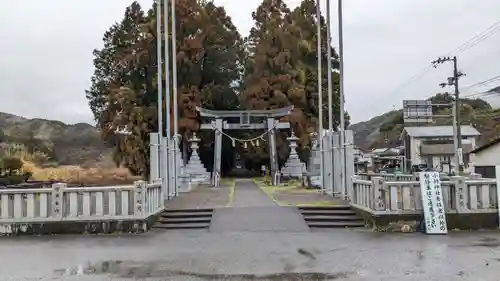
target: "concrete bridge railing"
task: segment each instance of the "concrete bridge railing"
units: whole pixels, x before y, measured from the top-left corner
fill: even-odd
[[[420,182],[416,181],[387,181],[382,177],[372,177],[371,180],[365,180],[358,176],[354,176],[352,180],[353,186],[351,202],[352,206],[370,213],[374,215],[400,214],[419,214],[423,212],[420,187]],[[462,214],[473,213],[497,213],[498,209],[496,179],[470,179],[459,176],[452,176],[449,181],[441,181],[443,195],[444,207],[446,213]]]
[[[55,183],[50,188],[28,189],[8,189],[0,190],[0,225],[43,223],[58,222],[64,221],[69,222],[95,221],[104,222],[110,220],[118,221],[123,220],[143,220],[162,211],[164,207],[164,200],[160,181],[157,180],[149,184],[144,181],[136,181],[134,185],[95,187],[68,187],[63,183]]]
[[[399,174],[379,173],[358,173],[360,174],[355,175],[360,177],[360,179],[366,180],[370,180],[375,177],[381,177],[385,179],[383,180],[390,181],[413,181],[418,180],[418,177],[419,173],[409,174]],[[440,173],[440,177],[442,181],[449,181],[450,177],[445,173]],[[481,176],[477,174],[476,174],[469,176],[472,178],[476,178]]]

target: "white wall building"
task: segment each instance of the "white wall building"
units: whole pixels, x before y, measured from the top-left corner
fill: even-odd
[[[470,162],[472,172],[480,174],[486,178],[496,178],[495,171],[495,166],[500,164],[500,137],[487,144],[477,148],[471,151]]]
[[[409,165],[425,165],[438,171],[446,172],[455,171],[455,152],[453,138],[453,126],[424,126],[422,127],[405,127],[402,134],[402,138],[404,142],[405,150],[405,156]],[[477,137],[481,135],[473,126],[461,126],[462,142],[462,146],[464,155],[463,160],[466,167],[468,166],[470,152],[476,148]]]

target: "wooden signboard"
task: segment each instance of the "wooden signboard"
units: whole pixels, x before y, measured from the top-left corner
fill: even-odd
[[[446,217],[443,200],[442,191],[439,173],[437,172],[420,172],[420,183],[422,198],[422,204],[424,212],[426,231],[427,234],[446,234],[448,233],[446,221]]]

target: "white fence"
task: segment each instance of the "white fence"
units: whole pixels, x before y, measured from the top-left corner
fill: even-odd
[[[354,176],[352,181],[353,185],[351,204],[355,207],[368,211],[374,214],[406,214],[419,213],[423,212],[420,187],[420,182],[414,181],[386,181],[381,177],[372,177],[371,180],[363,180],[358,176]],[[448,213],[487,213],[498,212],[498,205],[496,179],[468,179],[464,177],[454,176],[448,181],[441,181],[443,193],[444,210]]]
[[[354,166],[353,131],[347,129],[344,133],[344,144],[341,143],[341,132],[328,132],[328,130],[324,130],[324,136],[322,140],[323,150],[320,150],[319,139],[318,135],[313,141],[311,154],[308,162],[307,173],[310,178],[310,183],[314,186],[321,186],[326,193],[332,195],[339,195],[350,196],[349,191],[352,189],[350,179],[354,174]],[[321,178],[321,154],[324,154],[324,179]],[[348,190],[344,190],[342,185],[343,181],[343,177]],[[345,156],[345,167],[343,167],[341,159]]]
[[[386,181],[412,181],[416,180],[416,175],[410,174],[399,174],[379,173],[360,173],[355,176],[357,176],[363,180],[370,180],[375,177],[381,177]]]
[[[386,173],[361,173],[357,174],[361,179],[366,180],[371,180],[371,178],[376,177],[381,177],[385,179],[383,180],[390,181],[413,181],[418,180],[418,178],[419,172],[412,174],[406,174],[398,173],[394,174]],[[441,182],[442,181],[448,181],[450,180],[450,176],[445,173],[440,173]],[[467,176],[469,177],[467,178],[481,178],[481,175],[477,174],[472,174]]]
[[[160,180],[148,185],[145,181],[136,181],[134,185],[101,187],[68,187],[63,183],[53,184],[51,188],[28,189],[6,189],[0,190],[0,224],[7,223],[27,223],[69,221],[85,221],[130,220],[143,219],[160,212],[165,208]]]

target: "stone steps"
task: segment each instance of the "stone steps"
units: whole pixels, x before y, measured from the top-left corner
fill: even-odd
[[[210,225],[214,209],[203,208],[205,209],[181,209],[177,210],[169,209],[165,210],[159,217],[155,224],[154,223],[153,228],[160,229],[207,229]]]
[[[358,216],[354,211],[352,211],[350,206],[346,205],[344,206],[337,206],[321,207],[309,206],[299,207],[299,210],[307,224],[311,228],[329,228],[364,227],[364,220]]]

